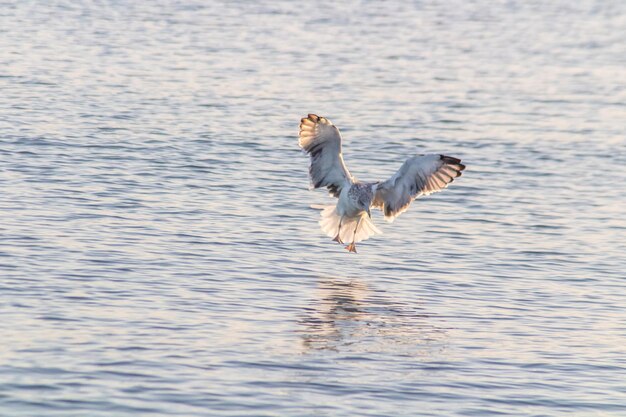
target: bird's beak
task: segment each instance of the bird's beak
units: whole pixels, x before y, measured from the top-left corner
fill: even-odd
[[[371,213],[369,207],[366,211],[369,218],[371,219]]]

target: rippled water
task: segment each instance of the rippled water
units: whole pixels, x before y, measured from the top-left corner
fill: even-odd
[[[0,6],[0,335],[0,414],[4,416],[336,416],[465,415],[557,416],[626,415],[626,168],[626,5],[623,1],[539,2],[229,2],[178,1],[120,2],[10,2]],[[441,152],[464,159],[467,173],[444,192],[421,200],[389,226],[377,212],[375,220],[385,233],[359,245],[359,255],[350,254],[321,234],[312,205],[331,201],[323,191],[308,191],[307,160],[297,148],[298,121],[309,111],[327,116],[343,130],[347,166],[364,181],[387,178],[410,153]]]

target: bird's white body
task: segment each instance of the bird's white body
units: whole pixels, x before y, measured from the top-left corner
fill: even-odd
[[[344,163],[341,151],[341,137],[337,128],[327,119],[310,113],[300,124],[299,144],[311,156],[310,175],[314,188],[327,187],[331,195],[338,198],[337,204],[332,206],[314,206],[322,209],[320,225],[325,233],[339,243],[350,242],[346,249],[356,253],[355,243],[367,239],[372,235],[381,233],[371,220],[370,208],[380,208],[383,212],[386,220],[390,222],[407,209],[415,198],[442,190],[466,169],[459,159],[437,154],[417,155],[408,159],[393,176],[384,182],[366,183],[360,182],[352,177]]]
[[[347,183],[340,189],[342,190],[339,196],[336,206],[337,210],[337,214],[340,216],[355,217],[363,212],[363,210],[359,208],[355,199],[350,197],[350,189],[352,185],[351,183]]]
[[[337,207],[338,214],[342,216],[352,217],[356,217],[362,214],[369,210],[371,203],[366,208],[360,204],[358,197],[359,195],[359,189],[364,188],[369,188],[369,193],[365,193],[373,196],[377,185],[376,183],[371,184],[355,182],[353,183],[347,183],[340,189],[342,190],[338,198]]]
[[[370,192],[365,194],[372,196],[377,184],[353,183],[355,184],[346,184],[342,189],[336,205],[325,206],[316,208],[322,208],[320,225],[322,229],[328,236],[333,238],[339,242],[347,242],[356,243],[365,240],[373,235],[382,233],[373,223],[370,216],[370,202],[366,202],[368,207],[364,208],[363,201],[358,198],[360,188],[369,188]]]

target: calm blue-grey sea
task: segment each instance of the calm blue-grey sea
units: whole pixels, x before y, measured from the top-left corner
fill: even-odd
[[[105,1],[10,1],[0,3],[0,413],[1,417],[232,416],[626,416],[626,1],[293,1],[109,0]],[[384,233],[358,245],[359,254],[350,254],[321,233],[312,205],[332,202],[324,190],[309,191],[308,161],[297,146],[298,122],[308,112],[326,116],[343,131],[345,163],[360,180],[387,179],[410,154],[437,152],[461,158],[468,169],[448,190],[419,200],[391,225],[375,212],[374,220]]]

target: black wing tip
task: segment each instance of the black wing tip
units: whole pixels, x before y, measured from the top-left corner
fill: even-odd
[[[441,154],[440,153],[440,158],[444,163],[451,164],[460,164],[461,162],[461,160],[457,158],[452,157]]]
[[[316,123],[323,117],[321,117],[313,113],[309,113],[306,117],[302,117],[300,120],[300,126],[308,120],[313,122]]]
[[[466,165],[461,163],[461,159],[456,158],[444,155],[440,155],[440,158],[445,164],[454,165],[456,166],[454,168],[458,170],[460,175],[461,171],[465,170],[466,166]]]
[[[308,121],[315,123],[317,123],[323,118],[315,114],[308,114],[307,117],[304,117],[300,119],[299,129],[299,133],[301,134],[303,130],[303,125]]]

